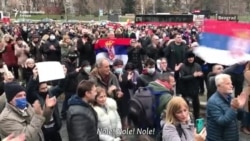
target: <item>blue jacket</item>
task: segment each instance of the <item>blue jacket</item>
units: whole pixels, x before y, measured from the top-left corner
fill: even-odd
[[[208,101],[207,106],[207,141],[238,141],[239,139],[239,133],[237,123],[237,112],[230,108],[230,100],[228,100],[222,96],[222,95],[217,92],[215,92]]]

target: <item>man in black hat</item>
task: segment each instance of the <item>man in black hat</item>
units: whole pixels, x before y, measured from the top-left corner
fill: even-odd
[[[181,66],[180,71],[180,81],[181,89],[180,91],[184,99],[185,98],[187,101],[187,98],[191,98],[193,107],[193,114],[195,119],[198,119],[199,117],[200,104],[199,99],[199,88],[200,80],[203,75],[201,68],[201,66],[197,63],[195,61],[195,54],[190,51],[191,52],[187,52],[186,57],[186,61],[185,59],[184,65]]]
[[[52,107],[54,107],[56,103],[56,99],[55,97],[49,98],[49,96],[46,97],[45,104],[46,105],[44,110],[42,110],[40,103],[37,101],[34,102],[33,107],[27,102],[25,88],[20,85],[19,83],[15,82],[9,82],[5,84],[4,88],[6,96],[7,102],[7,103],[3,111],[0,116],[0,133],[1,137],[6,137],[10,134],[12,133],[19,134],[24,133],[26,138],[26,140],[33,141],[44,141],[44,137],[41,129],[43,124],[47,121],[51,119],[52,109]]]

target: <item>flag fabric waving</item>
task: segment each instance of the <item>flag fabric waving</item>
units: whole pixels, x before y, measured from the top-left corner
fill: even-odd
[[[216,63],[224,65],[230,65],[241,62],[248,61],[250,60],[250,25],[248,24],[231,22],[229,21],[222,21],[208,20],[204,22],[203,33],[201,34],[200,41],[200,47],[196,48],[194,51],[195,54],[205,60],[206,62],[211,63]]]
[[[111,66],[112,65],[114,60],[116,59],[120,59],[122,60],[124,64],[126,64],[128,60],[127,49],[130,45],[130,38],[116,38],[112,39],[104,38],[98,40],[95,45],[96,59],[103,58],[103,57],[107,58],[110,62]]]

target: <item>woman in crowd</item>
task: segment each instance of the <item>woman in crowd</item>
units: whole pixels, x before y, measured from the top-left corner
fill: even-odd
[[[166,109],[166,117],[165,122],[163,127],[162,136],[163,141],[205,141],[206,132],[204,128],[200,134],[196,134],[195,128],[193,122],[192,124],[191,116],[190,116],[188,104],[186,102],[182,97],[176,96],[177,97],[173,97],[169,102]]]
[[[115,100],[111,99],[113,98],[108,98],[106,93],[105,90],[105,89],[98,87],[97,90],[96,100],[95,103],[94,108],[97,113],[98,117],[98,132],[100,139],[100,141],[119,141],[122,139],[120,138],[122,129],[120,116],[119,115],[117,111],[117,106]]]
[[[76,48],[74,48],[73,41],[71,41],[70,37],[68,35],[64,35],[63,38],[59,43],[59,44],[61,48],[62,59],[66,58],[69,52],[72,52],[76,50]]]
[[[27,84],[29,81],[29,80],[33,73],[33,70],[35,66],[35,60],[31,58],[28,58],[25,63],[25,65],[23,69],[23,73],[22,71],[23,75],[23,78],[25,82],[26,86]]]

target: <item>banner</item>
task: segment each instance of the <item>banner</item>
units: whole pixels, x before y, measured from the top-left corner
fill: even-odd
[[[204,22],[203,32],[200,38],[200,47],[196,48],[194,51],[195,54],[205,60],[206,62],[211,63],[216,63],[224,65],[230,65],[241,62],[250,60],[250,26],[249,24],[230,22],[229,20],[228,22],[222,21],[208,20]]]
[[[105,57],[106,58],[110,61],[110,65],[112,65],[114,60],[116,59],[120,59],[123,60],[123,63],[126,64],[128,60],[127,50],[130,45],[130,38],[118,38],[110,39],[106,38],[108,39],[100,39],[96,42],[95,46],[96,58],[97,59]]]

